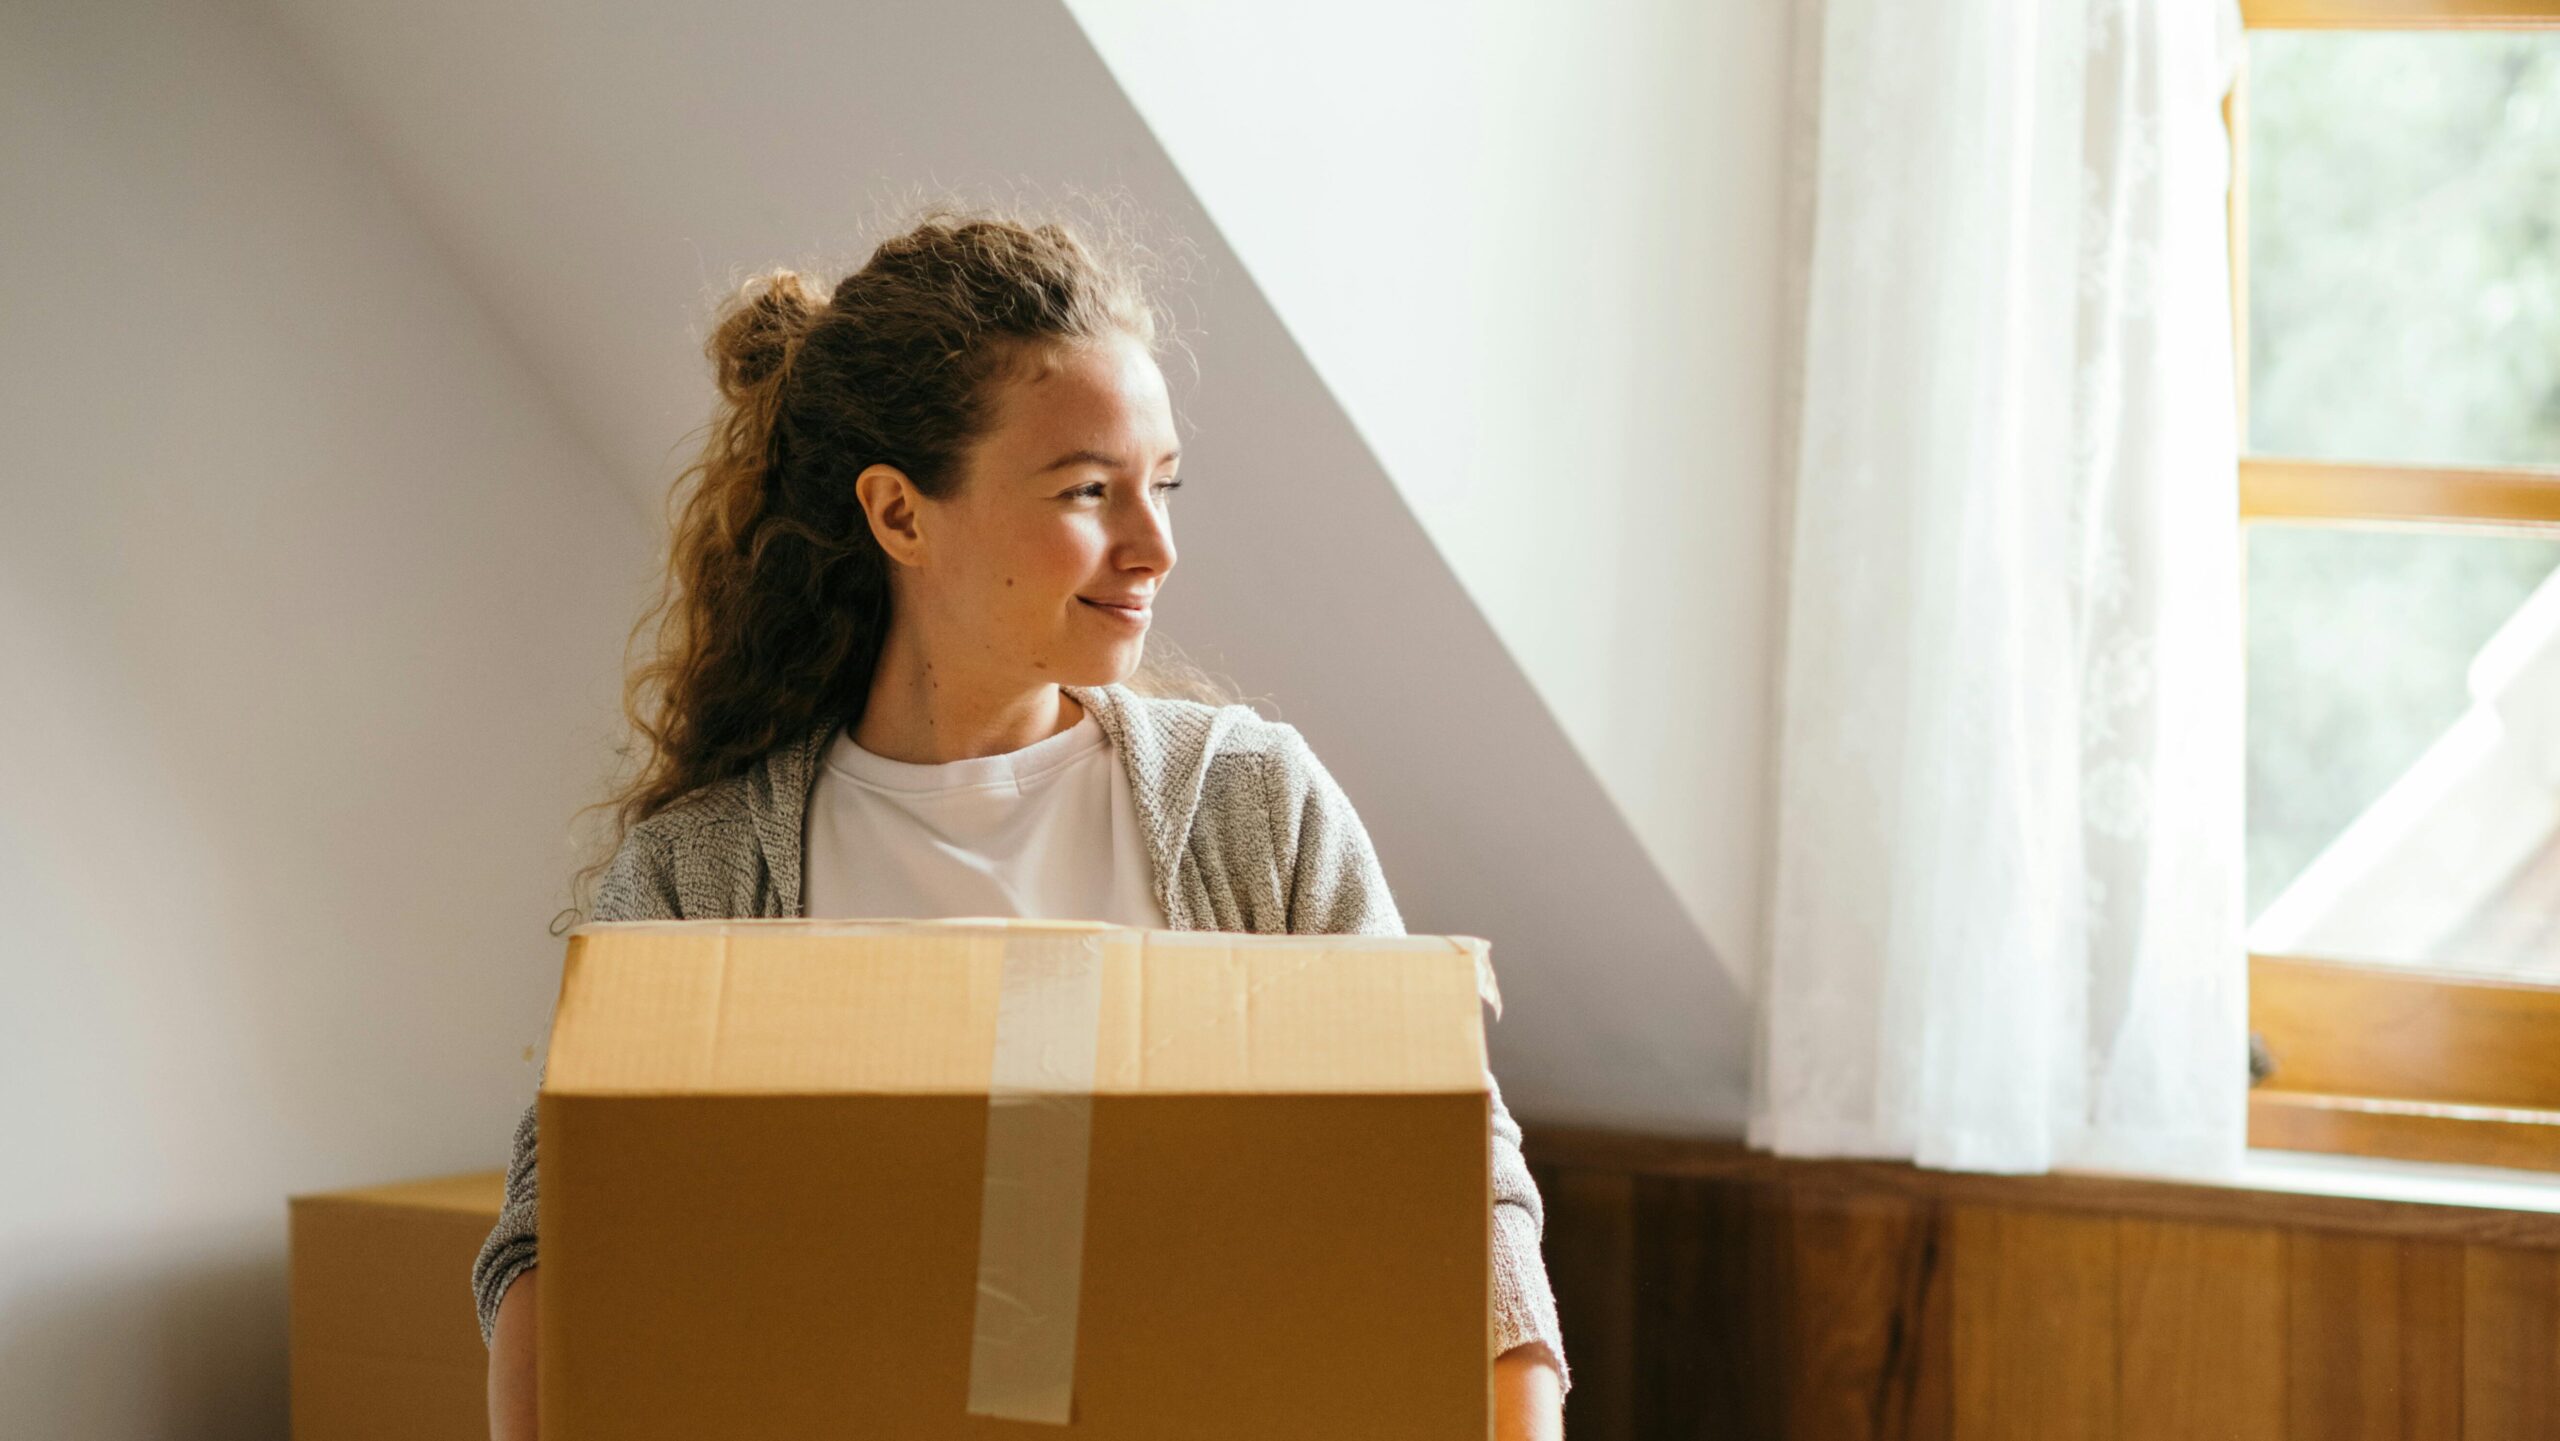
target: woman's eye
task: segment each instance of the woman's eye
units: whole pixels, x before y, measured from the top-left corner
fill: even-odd
[[[1079,488],[1071,494],[1079,497],[1098,496],[1108,488],[1104,483],[1095,483]],[[1163,491],[1181,488],[1183,482],[1179,480],[1168,480],[1157,483],[1156,490]]]

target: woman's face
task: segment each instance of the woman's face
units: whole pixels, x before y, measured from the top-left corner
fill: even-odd
[[[1139,665],[1156,594],[1176,561],[1169,505],[1179,451],[1165,383],[1156,362],[1135,339],[1114,339],[1052,350],[999,393],[992,430],[964,457],[962,480],[950,500],[935,501],[907,488],[916,505],[907,564],[896,567],[893,625],[908,626],[927,661],[948,680],[989,690],[1058,682],[1093,685],[1122,680]]]

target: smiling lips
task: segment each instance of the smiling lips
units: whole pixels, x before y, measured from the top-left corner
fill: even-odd
[[[1081,602],[1107,615],[1119,618],[1133,624],[1144,624],[1149,617],[1149,609],[1144,602],[1120,602],[1102,601],[1079,596]]]

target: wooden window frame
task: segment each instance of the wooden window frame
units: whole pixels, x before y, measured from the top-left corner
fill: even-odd
[[[2248,958],[2253,1061],[2247,1137],[2253,1146],[2560,1171],[2560,986],[2308,957],[2251,953]],[[2560,467],[2465,467],[2313,461],[2248,455],[2247,79],[2245,68],[2223,106],[2232,148],[2229,236],[2240,436],[2240,521],[2309,520],[2560,527]],[[2245,29],[2560,29],[2560,0],[2241,0]]]

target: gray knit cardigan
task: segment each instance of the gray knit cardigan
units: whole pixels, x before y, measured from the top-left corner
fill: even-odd
[[[1263,718],[1249,707],[1142,695],[1117,684],[1061,687],[1095,717],[1125,763],[1148,846],[1156,895],[1173,929],[1306,934],[1405,934],[1373,847],[1349,799],[1292,725]],[[742,774],[698,788],[632,828],[602,875],[592,920],[798,917],[802,912],[803,819],[821,756],[838,723],[831,721],[768,754]],[[1492,1128],[1493,1258],[1497,1351],[1542,1340],[1555,1357],[1564,1389],[1571,1383],[1542,1254],[1543,1206],[1520,1149],[1521,1133],[1488,1069]],[[503,1210],[474,1263],[472,1281],[484,1345],[490,1341],[504,1290],[537,1260],[537,1105],[529,1104],[515,1128]]]

